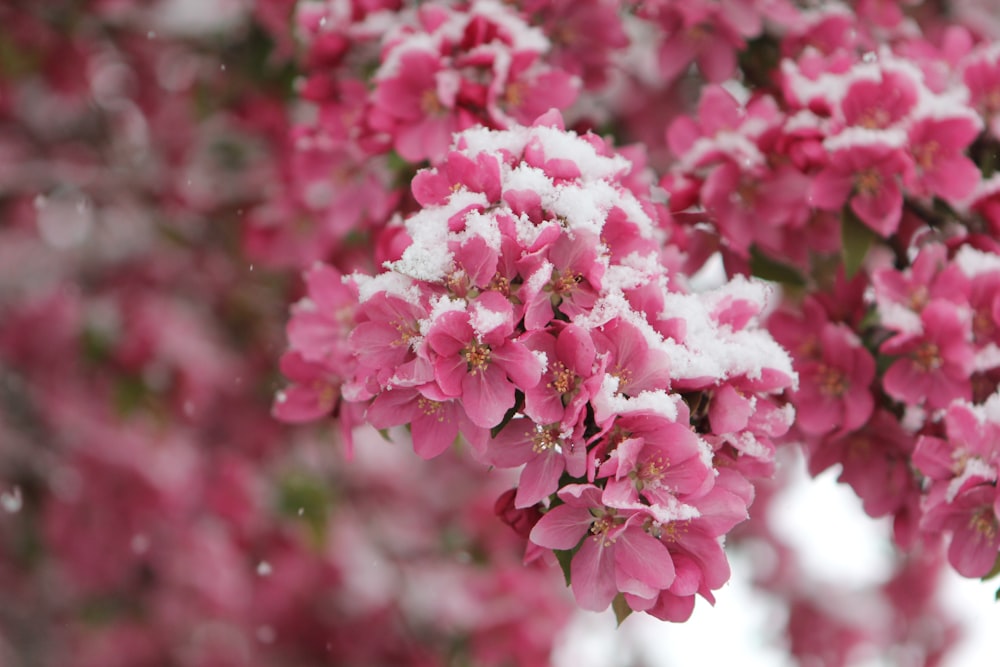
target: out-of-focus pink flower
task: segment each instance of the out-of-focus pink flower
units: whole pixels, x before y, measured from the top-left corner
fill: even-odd
[[[888,368],[883,378],[884,390],[892,397],[912,405],[924,405],[933,410],[945,408],[953,399],[971,399],[971,384],[969,378],[972,369],[973,359],[967,323],[957,307],[943,300],[934,300],[921,313],[922,332],[898,334],[881,345],[880,352],[900,357]]]

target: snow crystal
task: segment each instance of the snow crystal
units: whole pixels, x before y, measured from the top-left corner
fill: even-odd
[[[306,313],[317,312],[318,308],[315,302],[310,297],[303,297],[292,305],[291,309],[292,313]]]
[[[538,350],[531,350],[531,352],[539,362],[543,372],[548,369],[548,359],[547,355],[544,351]],[[571,436],[566,434],[565,438],[569,438]]]
[[[901,128],[878,129],[871,129],[863,127],[849,127],[838,134],[824,140],[823,145],[829,151],[834,151],[853,148],[859,146],[885,146],[891,148],[902,148],[907,142],[907,135]]]
[[[760,304],[767,289],[762,291],[749,281],[736,282],[699,294],[682,294],[672,293],[665,295],[662,319],[680,317],[686,322],[687,335],[683,346],[670,338],[661,345],[670,358],[672,375],[678,378],[693,379],[709,377],[725,379],[744,376],[751,380],[759,379],[764,368],[774,369],[792,378],[796,378],[789,355],[762,329],[744,329],[733,333],[728,326],[720,327],[710,316],[707,306],[727,295],[738,295],[742,298],[749,297]]]
[[[507,167],[502,177],[504,190],[524,190],[533,191],[541,195],[555,190],[552,179],[542,169],[523,163],[519,163],[512,168]]]
[[[470,314],[470,323],[477,337],[480,338],[504,324],[509,318],[508,313],[494,311],[477,302],[472,305],[472,310]]]
[[[669,499],[667,503],[659,502],[648,506],[637,503],[636,509],[640,509],[649,512],[657,523],[663,525],[677,521],[685,521],[697,518],[701,516],[700,511],[695,507],[681,502],[672,496],[668,496]]]
[[[558,216],[565,218],[571,230],[586,230],[597,236],[602,230],[609,211],[617,197],[614,188],[606,183],[599,181],[584,188],[573,186],[557,186],[552,194],[543,197],[543,205]]]
[[[712,137],[699,137],[683,157],[679,167],[685,170],[696,170],[706,158],[718,152],[723,153],[745,168],[761,165],[765,162],[765,158],[753,140],[739,132],[723,131]]]
[[[398,273],[388,272],[373,276],[355,272],[355,273],[344,277],[345,282],[349,281],[354,283],[359,293],[359,300],[362,304],[378,293],[384,292],[398,297],[412,304],[420,304],[420,290],[411,278]]]
[[[453,299],[446,295],[440,295],[432,298],[430,303],[431,311],[427,318],[420,320],[419,324],[421,335],[426,336],[431,325],[442,315],[447,312],[454,311],[466,311],[468,304],[464,299]]]
[[[616,415],[621,415],[633,412],[652,412],[662,416],[672,421],[676,421],[678,417],[678,403],[682,400],[680,396],[662,389],[641,391],[637,396],[628,397],[618,393],[619,379],[612,375],[606,374],[597,393],[594,397],[595,419],[600,423]]]
[[[258,576],[265,577],[269,576],[272,572],[272,567],[268,561],[264,560],[264,561],[259,562],[256,568],[256,572]]]
[[[130,547],[132,552],[137,555],[145,554],[149,549],[151,544],[148,536],[142,533],[137,533],[130,539]]]
[[[447,249],[449,235],[448,220],[466,208],[485,207],[488,203],[484,193],[460,190],[452,194],[444,205],[422,209],[407,219],[405,223],[408,232],[413,242],[404,251],[400,260],[384,263],[385,268],[419,280],[430,282],[442,282],[452,269],[454,255]]]
[[[985,420],[992,422],[1000,426],[1000,387],[992,395],[988,397],[979,410]]]
[[[843,75],[824,73],[813,80],[802,73],[796,62],[787,58],[781,62],[781,67],[784,80],[788,82],[791,93],[795,95],[802,106],[807,106],[810,101],[820,99],[835,103],[842,99],[846,93],[848,81]]]
[[[922,89],[914,115],[915,119],[926,118],[941,120],[956,118],[968,119],[978,128],[982,129],[983,123],[981,117],[969,106],[967,90],[963,88],[942,93],[934,93]]]
[[[621,260],[621,264],[609,265],[603,277],[602,284],[604,289],[609,292],[614,291],[634,289],[655,279],[662,275],[662,267],[656,254],[652,253],[641,255],[636,251]],[[602,255],[601,259],[607,260]]]
[[[462,242],[474,237],[480,237],[491,249],[501,251],[501,235],[495,212],[484,214],[479,211],[470,211],[464,218],[466,229],[462,232],[454,235],[455,240]]]
[[[471,158],[483,152],[493,154],[507,152],[516,155],[521,155],[529,139],[531,127],[515,126],[507,130],[501,131],[492,130],[482,126],[477,126],[466,130],[457,136],[457,142],[463,152]]]
[[[621,155],[607,156],[599,155],[593,145],[581,138],[574,131],[565,131],[551,127],[542,126],[531,128],[531,136],[541,143],[545,157],[551,159],[555,158],[569,160],[576,164],[581,173],[581,179],[585,181],[595,181],[614,178],[629,171],[631,167],[630,161]]]
[[[542,265],[532,274],[524,282],[522,289],[528,293],[539,293],[549,281],[552,278],[553,266],[549,261],[543,261]]]

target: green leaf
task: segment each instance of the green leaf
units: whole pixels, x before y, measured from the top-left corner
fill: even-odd
[[[307,524],[318,543],[323,541],[329,513],[331,500],[322,480],[303,473],[292,473],[283,479],[280,486],[279,509],[281,513],[287,516],[299,518]]]
[[[612,607],[614,611],[617,623],[619,628],[624,621],[633,611],[629,606],[624,597],[624,594],[620,593],[612,600]]]
[[[565,582],[568,587],[571,583],[571,572],[570,567],[573,556],[575,550],[554,550],[555,555],[563,571]]]
[[[799,287],[805,286],[806,282],[798,270],[791,266],[775,260],[761,252],[757,247],[752,247],[750,251],[750,268],[753,276],[766,280]]]
[[[842,257],[846,278],[851,280],[863,264],[865,258],[873,242],[877,237],[876,233],[859,220],[851,210],[845,210],[842,220]]]

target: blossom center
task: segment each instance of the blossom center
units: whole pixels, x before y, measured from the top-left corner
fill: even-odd
[[[993,337],[996,331],[996,327],[992,315],[987,308],[981,308],[974,311],[972,322],[972,329],[974,336],[977,340],[988,340]]]
[[[567,271],[561,274],[557,271],[557,277],[553,280],[552,287],[554,293],[559,294],[564,294],[573,290],[582,280],[582,276],[572,271]]]
[[[554,429],[550,428],[541,428],[531,435],[532,447],[532,451],[537,454],[540,454],[557,448],[559,444],[559,440],[558,435]]]
[[[858,123],[862,127],[868,129],[882,129],[888,126],[891,121],[891,116],[885,109],[879,108],[872,108],[865,111],[861,116]]]
[[[443,406],[441,402],[426,398],[421,396],[418,400],[418,408],[424,415],[435,418],[439,422],[444,422],[444,417]]]
[[[919,370],[926,372],[936,369],[941,366],[942,360],[938,346],[936,344],[928,342],[920,346],[916,351],[914,355],[914,361]]]
[[[427,89],[421,94],[420,105],[423,112],[428,115],[439,115],[445,110],[439,99],[436,91],[432,89]]]
[[[925,143],[917,145],[912,148],[912,153],[917,163],[922,169],[927,170],[933,167],[936,161],[936,157],[940,150],[940,144],[936,141],[932,140]]]
[[[607,512],[596,518],[594,522],[591,524],[590,531],[602,546],[609,546],[615,542],[616,536],[611,534],[612,529],[616,527],[617,523],[615,516],[609,512]]]
[[[513,82],[506,87],[504,96],[506,103],[509,107],[519,107],[524,100],[524,87],[521,83]]]
[[[326,410],[330,409],[335,404],[338,392],[331,384],[322,380],[315,380],[312,385],[317,395],[317,403]]]
[[[856,186],[859,193],[866,196],[872,196],[880,190],[882,182],[882,176],[877,170],[871,168],[863,171],[857,176],[856,182]]]
[[[556,362],[553,366],[553,380],[547,385],[554,389],[560,394],[565,394],[571,391],[575,388],[576,375],[561,362]]]
[[[491,359],[491,351],[489,347],[479,342],[474,342],[463,349],[462,353],[468,365],[468,369],[470,373],[483,372],[489,364]]]
[[[920,312],[927,304],[929,300],[929,289],[924,285],[920,285],[909,295],[909,308],[915,312]]]
[[[819,386],[820,390],[825,396],[836,397],[840,397],[846,392],[847,384],[844,374],[837,369],[825,364],[821,364],[819,371]]]
[[[689,521],[674,521],[661,526],[661,536],[668,541],[673,542],[677,542],[680,537],[687,532]]]
[[[987,540],[993,540],[997,533],[997,521],[990,508],[983,508],[974,513],[970,519],[968,527]]]
[[[633,474],[633,478],[636,483],[637,489],[641,490],[645,487],[652,487],[657,486],[664,476],[669,465],[669,460],[658,454],[640,464]]]
[[[409,346],[411,341],[419,335],[414,323],[398,320],[392,323],[392,327],[399,333],[399,338],[391,343],[391,346],[396,347],[404,345]]]

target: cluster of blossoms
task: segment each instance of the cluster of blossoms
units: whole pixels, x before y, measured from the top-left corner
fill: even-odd
[[[995,95],[999,52],[961,27],[928,29],[928,38],[900,16],[884,18],[888,40],[858,29],[857,17],[839,7],[816,12],[784,34],[777,44],[783,57],[771,81],[760,89],[709,87],[702,90],[697,119],[682,116],[671,124],[666,138],[677,159],[662,182],[677,217],[698,223],[703,243],[721,251],[731,272],[758,272],[789,284],[787,305],[767,323],[774,336],[793,354],[801,385],[787,396],[798,412],[791,437],[806,444],[814,474],[840,463],[842,480],[854,487],[872,516],[894,515],[897,542],[904,547],[948,536],[950,564],[967,577],[991,573],[999,548],[995,441],[1000,360],[1000,262],[994,206]]]
[[[529,540],[529,559],[552,550],[565,557],[576,600],[584,609],[605,610],[619,594],[629,608],[680,621],[691,613],[696,592],[707,598],[729,578],[720,538],[745,517],[753,494],[748,479],[771,471],[775,437],[785,433],[793,415],[776,405],[774,396],[794,383],[790,360],[756,321],[766,301],[763,286],[740,279],[703,294],[686,294],[681,276],[667,268],[677,260],[665,246],[672,225],[646,196],[647,178],[597,136],[566,132],[554,110],[531,125],[501,131],[479,128],[460,133],[444,160],[414,178],[413,195],[423,207],[404,221],[408,244],[376,277],[353,273],[341,285],[330,268],[321,266],[310,271],[308,297],[297,304],[288,328],[291,347],[283,365],[295,383],[277,397],[277,416],[305,420],[329,411],[342,392],[341,418],[365,403],[364,419],[380,429],[409,425],[415,452],[428,459],[444,452],[461,433],[479,460],[500,468],[522,467],[516,492],[499,501],[498,511]]]
[[[683,620],[730,577],[724,546],[770,544],[759,586],[788,603],[788,648],[801,664],[845,665],[867,655],[935,665],[953,637],[932,590],[943,561],[970,578],[992,572],[1000,545],[1000,172],[1000,25],[989,0],[805,2],[786,0],[281,0],[186,2],[179,0],[12,1],[0,4],[0,585],[0,663],[51,665],[547,664],[573,604],[549,566],[561,564],[579,607]],[[896,544],[910,551],[891,578],[862,595],[813,586],[766,524],[777,451],[802,443],[813,474],[836,466],[872,516],[892,516]],[[719,254],[726,274],[716,289],[693,294],[686,280]],[[293,300],[282,390],[276,376],[285,308]],[[863,619],[838,616],[828,599],[879,610]],[[772,315],[770,289],[750,276],[780,281],[784,302]],[[350,461],[326,446],[343,439]]]

